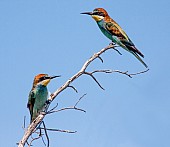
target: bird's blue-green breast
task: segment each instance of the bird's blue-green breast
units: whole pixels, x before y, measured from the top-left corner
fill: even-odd
[[[108,33],[108,29],[107,31],[105,27],[104,26],[104,22],[105,24],[104,20],[100,20],[102,21],[98,21],[97,23],[99,27],[103,34],[111,40],[113,41],[113,38],[111,33],[109,31]]]
[[[35,97],[35,101],[33,109],[33,113],[32,120],[34,120],[38,115],[40,111],[42,111],[43,108],[46,101],[48,97],[48,91],[46,86],[42,85],[37,85],[39,86],[36,86],[34,90],[35,90],[34,92],[35,96],[33,97]]]
[[[36,88],[35,95],[35,100],[34,109],[42,109],[42,108],[44,105],[46,101],[48,96],[48,92],[47,87],[42,85],[38,85]]]

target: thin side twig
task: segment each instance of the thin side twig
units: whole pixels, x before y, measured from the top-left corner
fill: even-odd
[[[73,86],[69,85],[68,87],[72,88],[77,94],[78,92],[78,90]]]
[[[32,142],[39,139],[40,138],[42,137],[40,136],[37,137],[32,139],[28,145],[28,147],[31,147],[32,146]]]
[[[97,57],[101,60],[102,64],[104,62],[102,58],[99,56]]]
[[[148,69],[146,69],[146,70],[135,73],[130,73],[127,71],[124,72],[119,70],[110,70],[106,69],[108,70],[95,70],[87,74],[93,74],[99,72],[110,73],[114,73],[115,72],[123,74],[131,78],[132,78],[132,76],[144,73],[150,70]]]
[[[58,107],[58,102],[57,105],[53,107],[53,108],[49,110],[49,112],[52,111]]]
[[[84,98],[87,94],[88,93],[85,94],[79,98],[79,100],[75,103],[74,107],[76,107],[83,97]]]
[[[92,73],[88,72],[84,72],[84,74],[86,74],[92,77],[93,79],[101,89],[105,90],[97,80],[93,75]]]
[[[41,121],[44,123],[42,123],[44,127],[45,134],[47,139],[47,147],[49,147],[49,137],[48,136],[46,127],[44,121]]]
[[[86,112],[86,111],[80,108],[78,108],[76,107],[80,101],[86,94],[83,95],[83,96],[79,98],[79,99],[75,104],[74,106],[62,108],[58,110],[54,110],[54,108],[50,110],[52,111],[48,111],[47,114],[55,113],[58,112],[66,110],[76,110],[84,112]]]
[[[54,131],[67,133],[76,133],[77,131],[64,130],[58,129],[54,129],[44,128],[40,128],[48,131]]]

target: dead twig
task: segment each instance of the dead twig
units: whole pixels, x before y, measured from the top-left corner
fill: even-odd
[[[84,99],[84,96],[88,95],[87,94],[87,93],[85,94],[79,98],[79,99],[74,106],[75,108],[83,97]]]
[[[66,110],[76,110],[84,112],[86,112],[86,111],[80,108],[78,108],[76,107],[81,100],[86,94],[83,95],[83,96],[79,98],[79,99],[75,104],[74,106],[62,108],[58,110],[53,110],[57,107],[51,109],[51,110],[46,113],[48,114],[54,113]]]
[[[88,72],[84,72],[84,74],[86,74],[92,77],[93,79],[101,89],[105,90],[97,80],[93,75],[92,73]]]
[[[47,139],[47,147],[49,147],[49,137],[48,136],[46,127],[44,121],[42,122],[44,123],[42,123],[44,127],[45,134]],[[41,129],[41,128],[40,127],[40,129]]]
[[[78,93],[77,89],[73,86],[69,86],[71,85],[67,86],[71,88],[77,93]]]
[[[150,70],[148,69],[146,69],[146,70],[135,73],[128,73],[128,71],[122,72],[124,71],[116,70],[111,70],[105,69],[107,70],[95,70],[91,72],[88,72],[89,75],[91,75],[98,72],[109,73],[114,73],[115,72],[123,74],[131,78],[132,78],[132,76],[145,73],[146,72]]]
[[[58,107],[58,102],[57,105],[53,107],[53,108],[49,110],[49,112],[52,111]]]
[[[44,128],[40,128],[48,131],[54,131],[67,133],[76,133],[77,131],[64,130],[58,129],[54,129]]]
[[[102,64],[104,62],[102,58],[99,56],[97,57],[101,60]]]
[[[32,142],[39,139],[40,137],[41,139],[41,136],[37,136],[39,137],[33,138],[32,139],[28,145],[28,147],[31,147],[32,146]]]

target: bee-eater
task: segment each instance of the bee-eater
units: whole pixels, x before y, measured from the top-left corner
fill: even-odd
[[[140,56],[144,58],[144,56],[135,46],[128,36],[118,24],[108,15],[107,11],[102,8],[97,8],[92,11],[94,12],[85,12],[80,14],[84,14],[91,15],[91,16],[97,23],[97,24],[104,35],[108,38],[114,43],[115,43],[123,48],[134,55],[146,68],[148,67],[140,57]]]
[[[39,114],[39,112],[43,111],[43,109],[48,97],[48,93],[47,86],[51,79],[53,79],[57,77],[61,77],[59,76],[48,76],[48,74],[37,74],[39,75],[35,76],[33,83],[33,86],[29,94],[29,98],[28,100],[27,107],[29,108],[31,119],[31,123]]]

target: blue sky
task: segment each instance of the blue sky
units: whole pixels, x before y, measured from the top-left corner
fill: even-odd
[[[52,0],[48,1],[44,0],[0,0],[0,49],[1,85],[0,89],[1,93],[1,125],[0,146],[16,146],[16,142],[20,140],[24,132],[22,128],[24,115],[26,116],[27,126],[29,122],[29,113],[26,107],[28,94],[32,86],[34,76],[40,73],[47,73],[50,75],[62,75],[62,77],[54,80],[48,86],[49,90],[53,92],[78,71],[87,59],[96,52],[107,46],[110,42],[100,31],[94,21],[88,16],[80,15],[81,12],[91,11],[97,7],[101,7],[105,8],[113,19],[115,19],[126,32],[140,51],[144,53],[145,57],[144,61],[148,64],[150,70],[148,73],[136,76],[131,79],[123,75],[117,73],[108,75],[104,74],[96,74],[97,78],[105,89],[105,91],[101,90],[90,77],[84,76],[75,81],[73,85],[78,89],[79,93],[77,95],[73,90],[68,89],[61,93],[53,103],[53,105],[59,102],[59,108],[73,105],[84,93],[87,93],[86,97],[80,102],[79,107],[85,109],[86,113],[71,111],[62,112],[47,116],[45,120],[47,127],[52,128],[78,130],[76,134],[57,133],[49,132],[51,147],[57,146],[68,147],[66,146],[85,147],[145,147],[169,147],[170,143],[169,139],[170,133],[170,93],[170,76],[169,56],[170,52],[169,45],[170,31],[168,28],[170,20],[169,10],[170,2],[167,0],[157,1],[149,0],[137,1],[133,0],[129,1],[124,0],[120,1],[109,0],[104,2],[95,1],[62,1]],[[94,61],[87,70],[90,71],[97,69],[116,69],[124,71],[137,72],[145,69],[141,63],[130,54],[120,48],[122,56],[112,51],[108,51],[101,56],[104,60],[103,64],[98,60]],[[36,141],[33,146],[43,146],[41,141]]]

